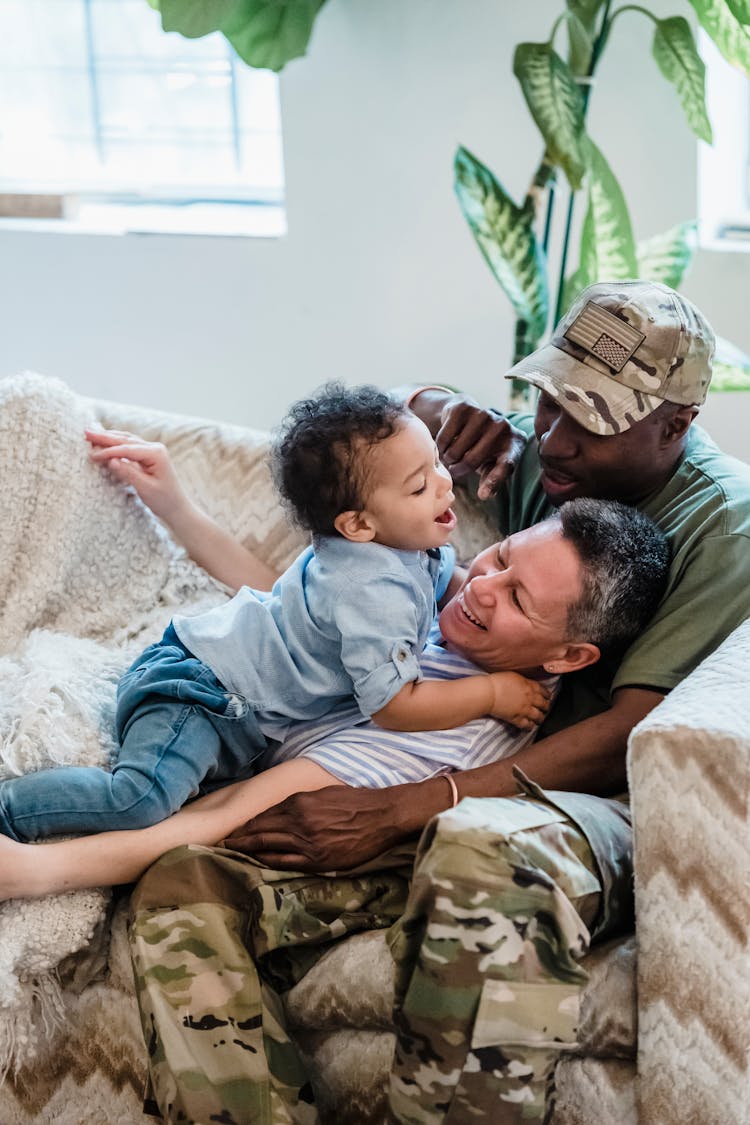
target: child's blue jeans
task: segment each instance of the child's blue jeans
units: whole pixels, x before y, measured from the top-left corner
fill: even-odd
[[[112,772],[96,767],[67,767],[44,770],[0,782],[0,832],[22,841],[53,835],[140,828],[168,817],[193,796],[253,774],[257,758],[268,746],[251,708],[239,697],[228,692],[205,664],[185,649],[170,624],[161,641],[145,650],[123,677],[118,686],[116,725],[121,748]]]

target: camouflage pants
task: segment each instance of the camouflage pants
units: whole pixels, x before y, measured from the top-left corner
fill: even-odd
[[[280,995],[302,977],[333,941],[360,930],[392,926],[389,938],[397,968],[396,1017],[398,1040],[390,1093],[390,1120],[407,1125],[458,1125],[483,1119],[496,1125],[543,1117],[547,1078],[560,1051],[574,1045],[578,994],[585,977],[576,960],[587,948],[588,930],[602,897],[593,857],[581,832],[553,805],[523,798],[468,800],[436,818],[423,833],[412,874],[413,848],[392,853],[354,874],[315,876],[275,872],[231,851],[187,846],[167,854],[143,877],[134,896],[131,938],[138,993],[154,1094],[163,1117],[170,1121],[240,1125],[280,1125],[318,1121],[312,1087],[284,1026]]]

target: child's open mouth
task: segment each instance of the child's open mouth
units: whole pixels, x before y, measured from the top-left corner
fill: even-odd
[[[451,508],[447,508],[446,511],[436,518],[435,522],[442,525],[448,525],[453,526],[457,522],[455,514]]]

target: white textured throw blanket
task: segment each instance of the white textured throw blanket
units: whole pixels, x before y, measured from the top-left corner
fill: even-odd
[[[83,429],[95,422],[93,407],[57,381],[26,373],[0,382],[0,778],[55,765],[107,763],[115,751],[112,723],[117,679],[139,650],[159,636],[175,609],[199,610],[226,598],[226,591],[187,558],[135,496],[90,462]],[[110,892],[85,891],[33,901],[0,903],[0,1074],[33,1058],[35,1043],[60,1013],[58,966],[104,932]],[[249,485],[232,515],[237,524],[271,542],[274,563],[286,562],[300,544],[284,525],[265,466],[266,445],[261,434],[254,446],[244,431],[242,456],[224,469]],[[226,452],[228,429],[191,426],[194,466],[211,459],[212,440]],[[180,425],[175,423],[176,459],[179,465]]]
[[[58,381],[27,374],[0,379],[0,779],[47,767],[108,762],[115,751],[112,724],[117,678],[140,650],[159,636],[175,611],[196,612],[227,597],[227,592],[187,558],[139,500],[91,462],[83,431],[95,421],[165,443],[184,486],[197,503],[268,563],[282,570],[302,548],[304,537],[290,526],[277,499],[267,466],[268,435],[240,427],[81,399]],[[0,903],[0,1075],[32,1059],[40,1038],[62,1018],[60,984],[82,989],[107,956],[109,892],[91,890],[36,901]],[[468,501],[458,497],[459,533],[455,538],[459,557],[468,558],[494,539],[494,527],[476,513],[466,519]]]

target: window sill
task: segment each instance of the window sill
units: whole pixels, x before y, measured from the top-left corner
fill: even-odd
[[[189,203],[179,206],[141,205],[136,207],[113,204],[81,204],[74,219],[16,218],[0,217],[0,231],[121,236],[125,234],[247,238],[281,238],[287,232],[284,206],[257,204],[219,205]]]

